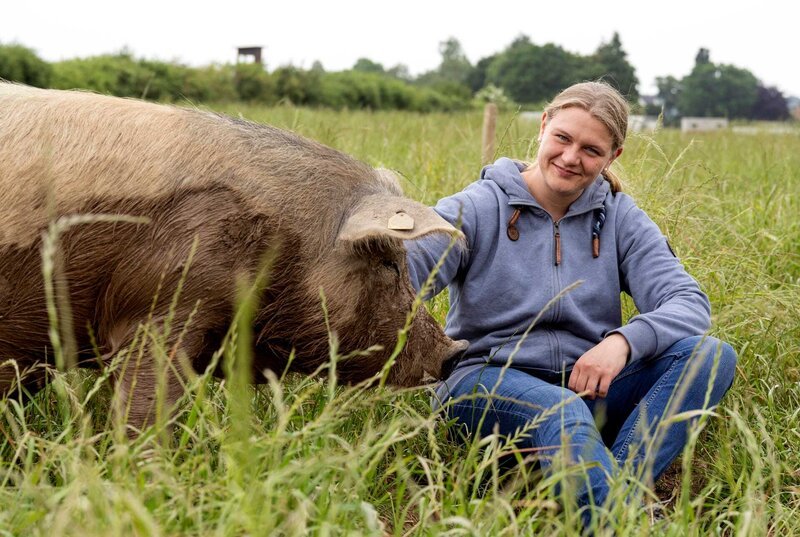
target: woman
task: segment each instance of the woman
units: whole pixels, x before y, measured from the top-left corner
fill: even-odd
[[[559,94],[543,113],[537,158],[531,165],[504,158],[484,168],[479,180],[459,193],[441,200],[434,210],[464,231],[467,247],[452,249],[435,275],[434,293],[449,285],[450,306],[446,330],[450,338],[470,340],[470,350],[436,391],[440,404],[472,434],[518,435],[518,449],[537,454],[539,463],[547,471],[565,434],[571,449],[560,451],[570,463],[587,462],[587,478],[577,491],[578,505],[603,504],[608,493],[608,479],[628,458],[655,480],[684,449],[689,424],[686,420],[662,425],[665,416],[716,405],[732,383],[737,355],[729,345],[703,335],[710,325],[710,301],[684,269],[656,225],[623,193],[609,166],[622,153],[628,118],[628,105],[616,90],[603,83],[589,82],[573,85]],[[409,274],[419,290],[448,245],[439,237],[408,243]],[[640,313],[622,324],[620,291],[631,295]],[[601,430],[595,424],[595,414],[604,418]]]

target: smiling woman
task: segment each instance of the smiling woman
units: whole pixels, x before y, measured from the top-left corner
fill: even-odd
[[[622,153],[629,111],[623,98],[607,84],[591,82],[574,85],[560,93],[543,114],[537,159],[530,165],[504,157],[482,170],[480,179],[458,194],[440,200],[434,209],[449,222],[461,225],[468,247],[449,253],[437,273],[434,292],[449,286],[450,308],[445,332],[452,338],[469,340],[469,352],[437,390],[437,405],[464,428],[464,439],[498,433],[512,438],[521,453],[535,454],[524,462],[540,466],[548,473],[559,459],[574,468],[576,501],[583,509],[584,524],[593,524],[594,506],[604,505],[618,468],[629,460],[645,481],[656,480],[683,449],[692,421],[667,419],[675,415],[716,405],[733,382],[737,355],[729,345],[704,334],[710,325],[710,301],[676,258],[658,227],[621,189],[619,181],[607,168]],[[419,289],[448,245],[446,241],[433,237],[408,244],[411,281]],[[620,293],[631,295],[640,313],[623,325]]]
[[[556,221],[561,219],[569,207],[581,194],[622,152],[622,146],[615,147],[608,129],[583,108],[572,107],[562,110],[551,118],[545,112],[540,131],[540,143],[536,166],[532,166],[523,172],[522,176],[528,188],[541,205]]]

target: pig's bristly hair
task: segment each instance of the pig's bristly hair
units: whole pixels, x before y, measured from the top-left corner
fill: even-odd
[[[383,234],[379,235],[370,235],[354,241],[343,241],[344,245],[351,254],[364,257],[387,257],[387,253],[404,251],[402,240]]]
[[[241,195],[255,212],[269,216],[275,227],[304,232],[309,251],[319,251],[331,245],[341,211],[377,183],[373,168],[329,147],[280,129],[207,112],[84,93],[37,90],[0,83],[0,125],[10,125],[5,116],[14,112],[15,124],[27,127],[0,129],[0,205],[13,208],[0,216],[0,244],[29,244],[39,235],[30,231],[43,228],[53,205],[59,214],[87,211],[89,199],[126,200],[132,214],[140,207],[184,190],[227,188]],[[82,176],[80,185],[62,178]],[[52,158],[60,154],[75,155],[71,160]],[[142,155],[152,155],[152,159],[141,161]],[[32,137],[33,131],[47,134]],[[3,170],[15,170],[14,176]]]

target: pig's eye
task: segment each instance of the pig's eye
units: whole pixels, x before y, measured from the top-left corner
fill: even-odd
[[[393,261],[388,259],[384,259],[382,262],[383,267],[387,268],[395,273],[395,275],[399,277],[400,273],[399,266]]]

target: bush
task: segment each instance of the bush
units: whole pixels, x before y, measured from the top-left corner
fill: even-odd
[[[293,66],[285,66],[277,69],[272,73],[275,83],[277,95],[281,102],[286,102],[296,105],[307,105],[312,106],[320,104],[321,96],[320,79],[324,74],[317,71],[305,71]]]
[[[53,64],[54,69],[52,87],[59,89],[87,89],[101,93],[127,97],[145,97],[149,92],[148,83],[152,81],[152,73],[137,62],[126,52],[114,55],[104,55],[81,59],[75,59],[58,62]],[[149,94],[152,99],[154,94]]]
[[[267,72],[261,64],[251,63],[249,64],[237,64],[234,69],[234,82],[235,92],[239,99],[248,102],[267,104],[272,105],[278,101],[278,93],[276,89],[275,79]]]
[[[343,72],[326,74],[322,80],[322,87],[326,89],[321,93],[325,100],[321,99],[320,104],[336,108],[362,108],[377,110],[382,108],[382,102],[380,86],[380,82],[384,77],[378,74],[358,71],[347,71]]]
[[[52,66],[38,57],[33,50],[21,45],[12,44],[10,45],[0,45],[0,78],[10,81],[18,82],[33,86],[44,88],[49,86],[52,74]]]
[[[235,67],[228,65],[212,65],[205,67],[188,69],[183,84],[183,95],[191,101],[206,102],[228,102],[243,100],[238,90],[237,83],[237,73]]]
[[[58,89],[86,89],[105,94],[162,101],[175,101],[183,99],[206,102],[210,101],[221,102],[236,100],[240,98],[235,85],[234,70],[228,66],[213,66],[197,68],[154,60],[136,60],[130,54],[123,52],[115,55],[104,55],[83,59],[75,59],[55,63],[51,86]]]
[[[482,104],[493,103],[501,110],[508,110],[514,108],[515,104],[505,93],[502,88],[497,87],[493,84],[489,83],[476,93],[475,98],[476,101]]]
[[[339,109],[343,108],[381,110],[393,109],[426,112],[437,110],[455,110],[469,107],[469,96],[459,92],[448,93],[437,88],[415,86],[390,76],[351,70],[342,72],[320,74],[317,94],[318,100],[313,104]]]
[[[166,101],[172,101],[183,96],[185,84],[184,83],[192,69],[186,66],[150,60],[140,60],[137,62],[141,73],[146,77],[145,83],[140,97],[149,99]]]

